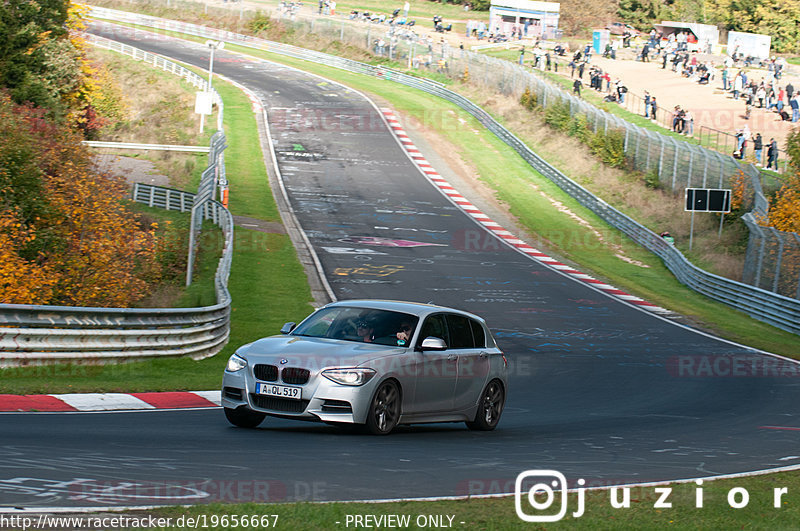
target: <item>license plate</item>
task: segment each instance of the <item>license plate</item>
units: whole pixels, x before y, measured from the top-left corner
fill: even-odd
[[[256,383],[256,390],[257,394],[272,396],[291,399],[300,400],[302,399],[302,389],[298,387],[294,387],[279,385],[264,383]]]

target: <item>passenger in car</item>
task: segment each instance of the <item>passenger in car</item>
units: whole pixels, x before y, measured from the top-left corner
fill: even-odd
[[[413,334],[414,326],[405,321],[400,324],[400,331],[398,331],[396,335],[397,339],[397,346],[407,346],[410,342],[410,340]]]

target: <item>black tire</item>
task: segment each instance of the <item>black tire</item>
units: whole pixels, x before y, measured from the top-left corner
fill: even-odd
[[[474,420],[465,422],[469,429],[480,431],[493,431],[499,422],[503,410],[505,399],[505,391],[502,384],[499,380],[492,380],[486,387],[481,395]]]
[[[401,397],[400,390],[397,384],[391,380],[387,380],[379,385],[372,399],[367,417],[365,426],[368,432],[375,435],[387,435],[396,427],[399,420],[401,408]]]
[[[253,411],[245,407],[241,407],[234,409],[228,408],[224,408],[225,415],[228,421],[235,426],[243,428],[256,428],[265,419],[266,414]]]

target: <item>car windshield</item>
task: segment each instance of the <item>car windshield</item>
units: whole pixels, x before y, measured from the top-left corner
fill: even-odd
[[[411,339],[419,321],[417,316],[404,313],[366,308],[337,306],[319,310],[306,319],[290,335],[310,337],[328,338],[358,342],[372,343],[380,345],[408,347],[411,343]]]

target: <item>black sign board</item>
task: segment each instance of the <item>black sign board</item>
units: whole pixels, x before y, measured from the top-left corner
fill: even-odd
[[[731,189],[716,189],[686,188],[686,198],[685,211],[710,212],[716,212],[725,213],[730,212],[731,196]]]

